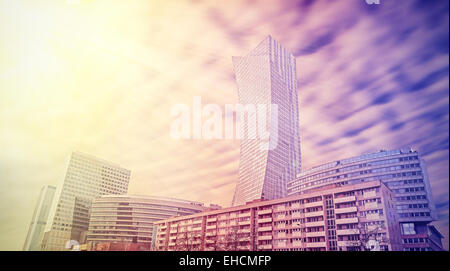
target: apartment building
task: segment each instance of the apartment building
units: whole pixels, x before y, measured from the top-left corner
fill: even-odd
[[[358,250],[401,250],[400,232],[393,194],[381,181],[372,181],[352,185],[342,186],[335,184],[310,191],[306,193],[285,198],[272,200],[258,200],[250,202],[244,205],[180,217],[171,218],[155,222],[157,229],[154,250],[202,250],[209,251],[213,250],[280,251],[335,251]]]
[[[318,166],[300,173],[295,180],[288,182],[287,187],[288,195],[307,193],[311,190],[331,184],[350,185],[368,181],[379,180],[386,184],[394,193],[396,201],[396,208],[402,233],[403,250],[410,251],[442,250],[440,233],[434,228],[430,229],[430,223],[437,219],[431,188],[424,160],[420,158],[417,151],[410,149],[403,150],[397,149],[395,150],[382,150],[377,152],[335,161]]]

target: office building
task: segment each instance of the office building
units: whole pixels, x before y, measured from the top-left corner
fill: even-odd
[[[28,232],[24,245],[23,250],[26,251],[37,251],[41,250],[41,244],[43,237],[48,218],[56,190],[56,187],[47,185],[42,187],[38,201],[34,211],[33,215]]]
[[[394,201],[394,194],[380,181],[372,181],[345,186],[331,185],[302,194],[274,200],[256,200],[244,205],[180,217],[171,218],[155,222],[157,229],[155,245],[155,250],[207,250],[242,250],[253,251],[257,250],[296,251],[387,250],[401,250],[401,236]]]
[[[255,122],[251,117],[252,113],[241,119],[243,135],[240,144],[240,154],[239,177],[232,203],[233,207],[257,199],[272,199],[281,198],[286,195],[286,185],[288,180],[294,179],[300,171],[300,147],[296,63],[295,57],[270,36],[269,36],[246,56],[238,57],[233,57],[233,62],[238,90],[239,103],[243,105],[262,105],[271,110],[266,111],[265,120]],[[268,139],[256,134],[264,125],[269,133]],[[277,112],[273,105],[276,104]]]
[[[145,250],[150,250],[152,242],[154,222],[171,217],[182,216],[201,212],[207,210],[221,208],[218,206],[212,206],[206,207],[203,203],[185,200],[160,197],[128,195],[106,195],[93,200],[90,216],[89,227],[87,238],[87,244],[88,250],[115,250],[122,251]]]
[[[66,245],[69,241],[73,243],[81,241],[83,233],[88,230],[89,214],[91,203],[93,199],[102,195],[117,194],[115,195],[126,194],[130,177],[130,171],[115,164],[84,154],[78,152],[74,152],[71,157],[57,205],[51,228],[46,237],[46,241],[42,246],[47,250],[67,250]]]
[[[440,239],[435,228],[429,229],[429,223],[437,219],[436,213],[425,163],[419,156],[418,151],[410,150],[385,150],[324,164],[305,171],[301,172],[296,179],[288,183],[287,189],[288,195],[307,193],[309,190],[330,184],[349,185],[368,181],[381,180],[395,193],[396,207],[403,236],[403,246],[406,251],[411,250],[415,251],[432,250],[441,243],[434,240]]]

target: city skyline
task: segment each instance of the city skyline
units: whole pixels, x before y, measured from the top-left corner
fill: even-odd
[[[134,172],[128,192],[160,195],[229,206],[237,178],[239,158],[239,140],[174,140],[169,137],[170,107],[176,103],[191,103],[192,96],[199,95],[205,103],[234,103],[238,100],[230,56],[251,50],[261,39],[270,34],[293,53],[297,60],[297,68],[302,150],[302,168],[378,150],[411,146],[417,149],[427,163],[438,214],[437,228],[445,235],[444,243],[448,243],[448,1],[383,1],[377,6],[356,1],[291,1],[283,2],[257,1],[252,4],[230,1],[227,6],[217,3],[192,2],[184,1],[174,3],[131,1],[127,4],[80,1],[80,5],[53,4],[45,0],[39,8],[43,13],[35,13],[36,4],[17,1],[0,1],[1,58],[5,60],[0,63],[0,126],[1,170],[0,250],[21,250],[41,185],[59,185],[63,179],[69,153],[78,150],[120,163]]]

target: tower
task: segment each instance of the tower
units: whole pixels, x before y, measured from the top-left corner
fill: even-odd
[[[238,88],[239,104],[261,106],[269,109],[266,115],[265,124],[268,130],[270,143],[268,148],[260,148],[265,143],[263,138],[247,136],[241,139],[240,150],[239,178],[233,198],[233,206],[240,205],[256,199],[273,199],[280,198],[286,195],[286,187],[287,181],[294,179],[301,168],[297,85],[295,57],[269,35],[258,46],[245,56],[239,57],[233,57],[233,64]],[[260,125],[265,123],[251,121],[256,112],[248,112],[247,119],[241,119],[242,129],[245,135],[250,135],[258,129],[254,125]]]

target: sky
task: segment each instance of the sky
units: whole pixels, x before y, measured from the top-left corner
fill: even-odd
[[[230,206],[237,180],[239,163],[239,140],[173,139],[170,135],[170,125],[174,119],[169,110],[176,104],[192,105],[193,97],[200,96],[203,104],[212,103],[222,106],[238,102],[231,57],[245,55],[269,34],[296,57],[298,84],[300,131],[303,170],[327,162],[385,149],[414,147],[426,161],[439,220],[432,223],[445,235],[444,243],[448,250],[449,209],[449,1],[381,0],[381,5],[367,5],[364,0],[326,1],[278,1],[274,0],[222,1],[179,0],[175,1],[104,1],[100,0],[58,1],[30,1],[0,0],[0,250],[18,250],[22,248],[41,186],[48,184],[61,187],[71,151],[81,151],[118,164],[132,171],[129,194],[165,196]]]

